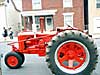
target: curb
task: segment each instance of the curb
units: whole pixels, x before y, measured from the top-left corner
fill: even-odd
[[[12,38],[14,39],[8,39],[4,40],[3,38],[3,41],[1,37],[0,42],[1,43],[12,42],[17,42],[18,41],[17,37]]]
[[[13,42],[15,41],[0,41],[0,43],[4,43]]]

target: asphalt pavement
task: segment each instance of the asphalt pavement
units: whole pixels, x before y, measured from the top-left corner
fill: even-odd
[[[17,69],[10,69],[6,66],[4,62],[4,58],[5,54],[9,52],[11,49],[11,47],[7,45],[7,42],[1,42],[0,45],[0,54],[3,54],[3,57],[1,59],[2,75],[29,75],[27,74],[32,75],[52,75],[52,74],[45,61],[45,57],[39,57],[38,55],[26,54],[25,55],[26,60],[25,61],[21,68]],[[98,57],[98,60],[99,58],[98,63],[95,70],[93,71],[91,75],[100,75],[100,70],[99,72],[100,66],[100,56]],[[98,51],[99,56],[100,55],[100,43],[100,39],[95,39],[95,43],[97,44]]]
[[[9,51],[10,53],[11,47],[6,45],[8,44],[6,42],[2,43],[4,42],[0,43],[0,51],[1,49],[0,54],[3,54],[3,57],[1,59],[2,75],[29,75],[27,74],[32,75],[52,75],[51,70],[50,72],[50,68],[49,70],[48,67],[45,61],[45,57],[40,57],[37,55],[29,54],[25,54],[25,58],[26,58],[24,63],[21,68],[17,69],[10,69],[5,65],[4,61],[4,57]]]

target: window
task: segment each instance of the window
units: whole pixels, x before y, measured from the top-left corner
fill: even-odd
[[[35,16],[35,22],[37,30],[40,30],[40,17],[39,16]]]
[[[52,19],[51,18],[47,18],[47,24],[50,25],[51,25],[52,21]]]
[[[46,31],[53,30],[53,17],[51,16],[46,16],[45,19],[45,27]]]
[[[32,0],[32,6],[33,10],[39,9],[43,8],[41,6],[41,0]]]
[[[100,0],[96,0],[96,8],[100,8]]]
[[[62,14],[64,15],[64,26],[65,28],[68,24],[69,25],[73,27],[73,13],[66,13]]]
[[[63,0],[63,7],[72,7],[72,0]]]

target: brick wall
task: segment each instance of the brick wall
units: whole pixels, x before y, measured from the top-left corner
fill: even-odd
[[[84,23],[84,0],[73,0],[73,7],[71,8],[63,8],[63,0],[42,0],[42,9],[44,10],[57,9],[57,11],[55,15],[53,16],[54,20],[54,27],[61,26],[65,25],[64,24],[64,18],[63,13],[65,13],[69,12],[67,13],[74,12],[74,19],[73,17],[74,21],[73,22],[75,27],[79,28],[79,29],[83,30],[84,26],[83,27]],[[32,0],[22,0],[23,2],[22,1],[23,5],[22,3],[23,9],[24,10],[32,10],[32,2],[31,4]]]
[[[22,0],[22,10],[25,11],[31,11],[32,9],[32,0]]]
[[[73,7],[74,5],[73,11],[75,12],[74,17],[74,23],[75,27],[77,27],[82,30],[84,29],[84,0],[73,0]]]

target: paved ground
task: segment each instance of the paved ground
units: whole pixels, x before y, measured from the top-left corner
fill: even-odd
[[[45,61],[44,58],[39,58],[38,56],[34,55],[26,55],[26,60],[22,67],[19,69],[10,69],[7,67],[6,66],[3,62],[2,65],[2,75],[29,75],[27,74],[32,75],[52,75],[51,71],[49,70],[45,62],[43,61]],[[2,59],[2,61],[3,61],[3,60]]]
[[[1,60],[2,74],[3,75],[29,75],[27,74],[32,75],[34,75],[32,74],[37,75],[52,75],[51,71],[49,70],[45,61],[45,57],[40,57],[37,55],[32,55],[26,54],[25,57],[26,58],[25,62],[22,66],[21,68],[17,69],[9,69],[4,63],[4,58],[2,58]],[[11,48],[5,44],[7,43],[0,43],[0,49],[1,51],[2,49],[1,54],[3,54],[3,57],[6,56],[4,55],[10,51],[9,49]]]
[[[6,66],[4,63],[3,57],[1,60],[2,64],[1,62],[2,71],[2,75],[29,75],[27,74],[32,75],[52,75],[51,71],[49,70],[45,61],[45,57],[43,57],[41,58],[36,55],[25,55],[26,59],[25,62],[20,69],[10,69],[7,67]],[[3,43],[0,43],[0,54],[4,54],[4,57],[6,53],[9,52],[11,47],[7,46],[6,43],[7,42]],[[100,56],[99,56],[98,60],[99,59],[96,69],[96,71],[95,69],[91,75],[100,75],[100,70],[99,72],[100,66]],[[98,47],[98,53],[100,54],[100,39],[96,39],[95,41]]]

